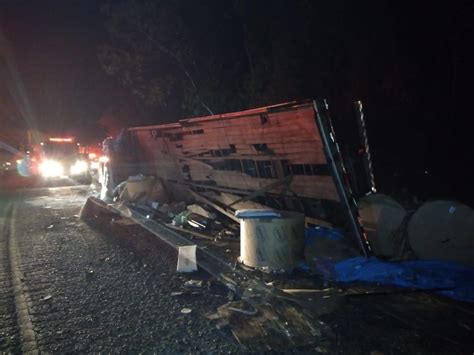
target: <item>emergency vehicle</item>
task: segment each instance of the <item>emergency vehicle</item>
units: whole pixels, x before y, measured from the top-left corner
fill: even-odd
[[[85,178],[89,178],[89,165],[85,156],[80,153],[80,144],[76,142],[74,137],[51,137],[46,140],[38,144],[34,145],[31,154],[32,169],[31,173],[35,175],[39,175],[45,179],[72,178],[80,179]]]

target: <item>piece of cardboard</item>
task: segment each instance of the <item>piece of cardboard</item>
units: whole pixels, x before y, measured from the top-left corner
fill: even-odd
[[[196,252],[196,245],[187,246],[179,247],[178,254],[177,272],[190,272],[197,271]]]

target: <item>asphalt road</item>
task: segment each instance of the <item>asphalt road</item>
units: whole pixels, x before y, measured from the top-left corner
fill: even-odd
[[[218,330],[206,319],[205,315],[214,312],[218,306],[227,302],[226,293],[220,286],[202,287],[191,291],[182,285],[190,278],[203,278],[205,286],[209,284],[205,274],[182,275],[176,273],[176,252],[163,246],[161,257],[151,264],[109,236],[86,224],[78,218],[80,210],[91,190],[88,186],[70,187],[38,188],[2,192],[0,196],[1,230],[0,249],[0,312],[0,351],[15,352],[34,350],[57,353],[121,352],[125,353],[152,352],[237,352],[241,350],[231,334]],[[190,309],[191,313],[182,313],[184,308]],[[172,292],[184,292],[176,296]]]

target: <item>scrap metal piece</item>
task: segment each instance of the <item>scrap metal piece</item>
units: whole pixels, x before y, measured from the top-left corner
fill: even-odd
[[[331,121],[326,100],[322,99],[314,102],[316,113],[316,122],[318,126],[323,143],[325,153],[329,164],[331,168],[333,178],[337,188],[341,202],[345,210],[348,221],[353,233],[356,237],[363,253],[367,258],[371,253],[371,249],[365,231],[359,222],[357,204],[352,194],[346,169],[344,165],[339,147],[337,143],[334,130]]]
[[[368,189],[367,193],[376,193],[375,180],[372,164],[367,134],[362,102],[360,101],[355,101],[354,103],[356,118],[357,123],[358,127],[361,144],[364,153],[363,156],[363,162],[364,168],[366,175],[366,180]]]

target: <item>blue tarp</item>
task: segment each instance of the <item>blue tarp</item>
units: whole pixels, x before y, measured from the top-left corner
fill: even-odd
[[[356,257],[336,263],[335,267],[336,281],[341,282],[367,282],[427,290],[432,290],[438,294],[462,301],[474,302],[474,269],[454,263],[441,261],[430,261],[414,260],[398,262],[385,262],[375,257],[366,258],[362,257]]]
[[[344,236],[340,230],[336,229],[322,227],[320,226],[309,228],[305,228],[305,245],[311,245],[316,242],[317,238],[323,238],[328,240],[337,241],[344,239]]]

